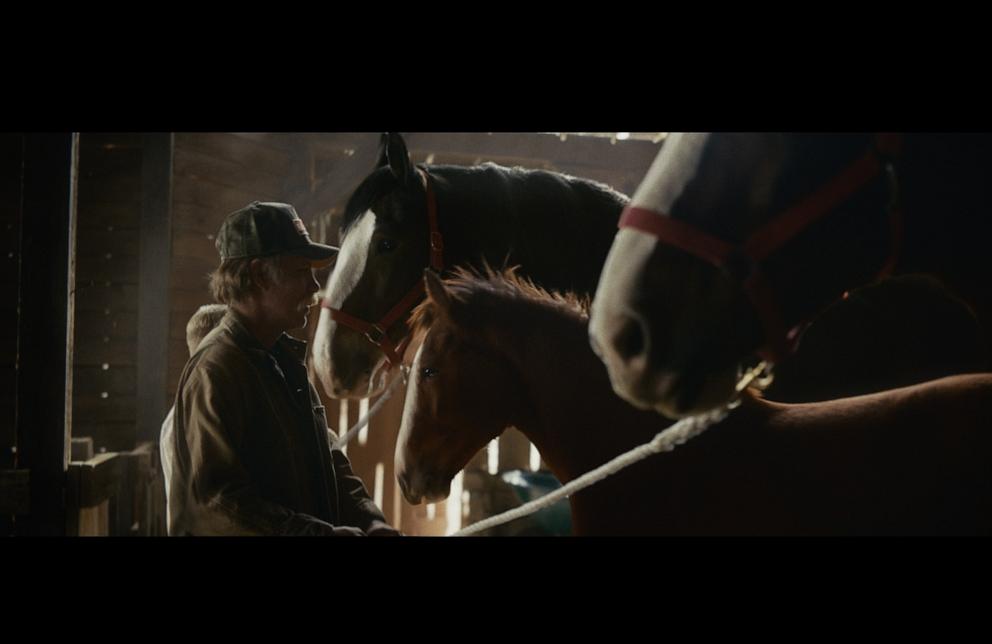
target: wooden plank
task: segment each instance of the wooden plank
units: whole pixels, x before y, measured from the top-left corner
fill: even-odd
[[[80,145],[83,150],[100,149],[104,150],[109,149],[121,149],[134,148],[140,150],[142,143],[141,133],[88,133],[80,134]]]
[[[123,480],[124,471],[124,459],[117,453],[105,453],[97,455],[86,461],[69,463],[69,469],[78,472],[79,482],[79,504],[80,508],[94,507],[105,501],[115,494]]]
[[[206,235],[216,235],[228,211],[224,211],[194,203],[178,203],[174,203],[173,219],[173,231],[184,231]]]
[[[77,310],[102,311],[109,309],[116,311],[137,311],[138,293],[138,288],[136,284],[112,284],[108,286],[103,282],[91,284],[81,284],[77,286],[76,297]]]
[[[213,299],[210,294],[207,285],[206,280],[203,280],[202,286],[194,287],[191,282],[187,287],[181,288],[173,287],[170,291],[170,298],[174,309],[181,310],[195,309],[204,304],[213,303]]]
[[[144,137],[144,154],[142,164],[142,192],[144,196],[141,215],[139,274],[140,284],[138,310],[137,391],[138,411],[136,419],[138,440],[153,440],[157,439],[160,423],[168,408],[166,401],[166,378],[168,347],[170,298],[171,217],[174,159],[174,139],[172,134],[149,134]]]
[[[137,230],[140,224],[140,196],[136,195],[129,199],[118,202],[91,201],[79,204],[79,211],[78,220],[80,232],[95,228],[103,230],[121,228]]]
[[[173,199],[176,204],[195,204],[219,213],[221,220],[230,213],[244,207],[253,201],[287,201],[282,193],[269,193],[255,189],[250,186],[244,186],[240,188],[233,188],[215,183],[207,180],[197,180],[184,177],[175,177]]]
[[[88,256],[105,256],[108,252],[112,255],[132,255],[137,256],[139,252],[139,244],[140,228],[123,228],[115,227],[109,231],[103,227],[91,227],[79,230],[77,245],[77,256],[81,257]]]
[[[137,254],[124,254],[109,252],[99,255],[92,253],[84,257],[79,257],[77,263],[77,281],[80,285],[91,284],[102,284],[106,286],[108,282],[119,284],[138,284],[139,278],[139,258]]]
[[[133,366],[137,365],[137,354],[140,338],[116,338],[106,335],[99,338],[83,338],[77,335],[74,357],[75,363],[81,366],[99,366],[105,363],[115,365],[124,365]]]
[[[302,147],[300,141],[307,134],[279,132],[272,133],[256,132],[232,132],[227,134],[238,139],[252,142],[288,153],[291,156]]]
[[[0,327],[0,469],[13,469],[15,465],[12,448],[16,445],[16,428],[14,423],[16,403],[16,373],[15,368],[18,325],[18,309],[20,270],[20,242],[21,190],[24,136],[20,134],[0,134],[0,232]],[[9,519],[5,517],[0,522],[0,536],[6,536],[12,532],[12,526]]]
[[[135,421],[105,421],[97,422],[74,419],[73,431],[75,437],[92,437],[97,453],[101,451],[110,452],[120,452],[132,449],[135,444]]]
[[[349,159],[336,165],[334,174],[321,180],[313,192],[309,187],[300,194],[294,194],[289,202],[293,203],[301,217],[310,218],[330,208],[342,206],[353,191],[374,168],[378,157],[379,135],[362,137],[362,143],[356,146],[355,152]]]
[[[498,468],[500,472],[514,469],[529,470],[530,448],[530,441],[518,430],[512,428],[505,431],[498,439],[499,450],[498,455]]]
[[[78,136],[71,134],[25,135],[22,225],[23,297],[18,332],[21,353],[32,358],[19,363],[17,387],[17,442],[20,467],[31,470],[31,516],[16,525],[19,534],[60,535],[66,532],[66,517],[64,488],[71,429],[71,410],[65,407],[72,394],[72,330],[74,315],[74,294]]]
[[[278,176],[286,173],[291,162],[289,153],[273,135],[253,137],[246,135],[233,135],[229,133],[175,133],[175,145],[177,152],[189,150],[233,162]]]
[[[74,370],[75,395],[98,396],[105,391],[112,396],[136,396],[136,368],[132,366],[108,365],[108,369],[103,369],[102,366],[81,366],[77,364]]]
[[[95,454],[93,441],[91,437],[73,437],[71,440],[71,461],[85,461],[93,458]]]
[[[207,259],[214,268],[219,264],[219,255],[215,245],[214,233],[207,234],[175,228],[172,232],[173,258],[188,257]]]
[[[141,170],[142,152],[141,148],[109,148],[81,147],[80,160],[80,181],[84,183],[104,181],[111,177],[139,175]]]
[[[213,303],[209,288],[209,275],[219,266],[219,258],[208,259],[201,257],[194,257],[182,256],[173,259],[170,277],[173,296],[184,298],[172,308],[181,308],[185,310],[194,309],[204,304]]]
[[[104,398],[99,395],[86,394],[75,396],[73,402],[73,418],[81,423],[116,422],[116,423],[133,422],[136,416],[136,396],[123,395],[111,396]],[[164,418],[164,414],[159,420],[159,426]]]
[[[141,198],[141,181],[140,174],[128,173],[130,174],[111,174],[92,178],[91,180],[79,183],[79,203],[86,205],[92,202],[111,203],[127,203]]]
[[[75,325],[77,338],[87,338],[107,336],[114,338],[137,338],[137,311],[125,311],[110,309],[103,310],[88,310],[78,312]]]
[[[252,186],[256,189],[275,194],[282,192],[287,174],[284,168],[272,172],[264,164],[260,166],[207,154],[188,148],[176,149],[175,160],[175,176],[198,180],[204,179],[234,188]]]

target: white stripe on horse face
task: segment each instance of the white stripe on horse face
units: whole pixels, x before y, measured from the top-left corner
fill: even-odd
[[[358,218],[351,231],[346,237],[341,247],[335,267],[330,277],[326,297],[329,306],[338,309],[352,292],[363,275],[370,252],[370,245],[372,234],[375,228],[376,216],[372,210],[368,210]]]
[[[400,472],[406,468],[405,457],[403,452],[409,438],[416,412],[420,375],[420,367],[423,348],[427,341],[427,335],[425,335],[421,344],[416,353],[411,367],[409,380],[407,384],[406,393],[402,416],[401,425],[397,438],[394,459],[395,472]]]
[[[665,142],[631,200],[631,205],[655,211],[665,216],[669,215],[673,204],[682,194],[687,184],[696,176],[703,152],[709,139],[709,134],[689,133],[673,133]]]

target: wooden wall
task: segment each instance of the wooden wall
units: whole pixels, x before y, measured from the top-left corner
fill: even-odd
[[[16,134],[2,134],[0,138],[0,267],[0,354],[0,471],[12,471],[15,467],[15,448],[17,441],[15,418],[16,396],[16,359],[18,322],[17,313],[20,248],[20,214],[23,144],[23,136]],[[14,516],[0,511],[0,537],[11,535],[14,530]],[[1,505],[14,505],[5,502]]]
[[[96,451],[126,451],[135,447],[136,387],[139,233],[142,194],[141,189],[142,150],[140,134],[81,134],[80,139],[76,283],[75,353],[74,358],[73,437],[92,437]]]

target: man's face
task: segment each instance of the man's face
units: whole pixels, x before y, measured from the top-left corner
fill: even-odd
[[[314,276],[311,260],[302,257],[286,255],[279,258],[282,275],[282,280],[271,284],[263,290],[261,299],[269,318],[275,322],[285,331],[306,327],[309,307],[314,303],[313,295],[319,290],[319,285]]]

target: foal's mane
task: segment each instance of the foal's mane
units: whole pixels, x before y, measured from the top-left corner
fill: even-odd
[[[514,303],[534,306],[557,311],[584,322],[588,321],[591,302],[589,296],[580,296],[570,292],[549,291],[537,285],[530,279],[518,274],[519,266],[507,267],[497,271],[485,263],[481,269],[461,267],[454,268],[451,276],[442,281],[455,298],[471,307],[498,309]],[[413,310],[409,318],[410,331],[415,335],[425,332],[435,319],[435,305],[429,298]]]

